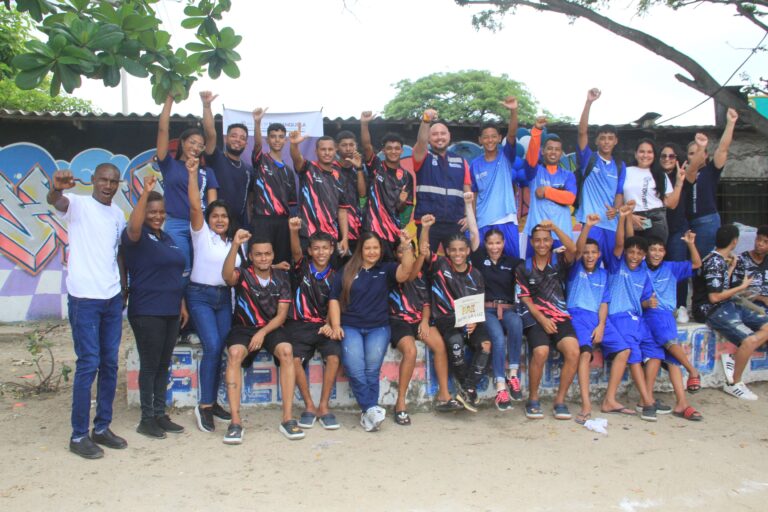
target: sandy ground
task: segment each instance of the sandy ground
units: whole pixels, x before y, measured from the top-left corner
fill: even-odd
[[[608,435],[595,434],[572,422],[556,421],[550,415],[542,421],[525,420],[520,404],[504,414],[489,406],[474,415],[463,412],[445,416],[427,412],[414,414],[411,427],[400,427],[388,419],[379,433],[364,433],[353,410],[338,413],[344,428],[331,433],[317,426],[301,441],[287,441],[278,432],[279,411],[247,409],[244,445],[227,447],[220,442],[226,425],[218,422],[216,434],[203,434],[195,428],[192,410],[172,411],[175,419],[187,427],[186,433],[154,441],[135,433],[139,412],[126,406],[124,379],[120,380],[112,429],[129,440],[128,450],[108,451],[102,460],[88,461],[68,453],[70,391],[68,387],[53,395],[19,398],[6,391],[0,399],[0,444],[3,454],[0,470],[0,510],[14,511],[37,510],[230,510],[505,511],[660,510],[765,511],[768,497],[768,383],[753,385],[761,400],[741,403],[718,390],[703,390],[691,400],[706,416],[702,423],[692,423],[666,415],[653,425],[636,418],[609,416]],[[17,361],[28,358],[23,333],[38,325],[0,327],[0,381],[16,380],[32,371]],[[71,365],[74,359],[68,328],[65,324],[52,333],[56,356]],[[630,405],[635,397],[624,397]]]

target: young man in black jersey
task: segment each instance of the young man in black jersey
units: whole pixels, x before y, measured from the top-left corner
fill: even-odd
[[[553,412],[556,419],[567,420],[572,417],[565,403],[565,396],[576,374],[579,356],[579,344],[567,310],[565,290],[568,270],[575,260],[577,249],[574,241],[550,220],[544,220],[534,227],[531,233],[531,242],[535,253],[524,262],[519,264],[517,271],[517,283],[521,290],[519,296],[537,322],[525,330],[530,352],[529,375],[529,398],[525,408],[526,417],[533,419],[543,418],[539,397],[539,387],[551,347],[556,348],[562,355],[564,360],[560,375],[559,387],[554,400]],[[551,232],[555,233],[565,249],[556,255],[552,250],[553,240]]]
[[[261,129],[263,118],[268,109],[259,107],[253,110],[254,130],[254,146],[252,156],[254,178],[249,194],[251,230],[255,237],[265,238],[271,241],[275,251],[275,262],[290,262],[290,245],[286,236],[288,229],[288,220],[297,205],[296,177],[293,169],[284,162],[282,154],[286,139],[286,127],[280,123],[271,123],[267,128],[267,140],[268,152],[264,151]]]
[[[327,233],[317,231],[310,236],[307,249],[308,257],[303,254],[299,234],[302,219],[295,217],[289,220],[291,250],[294,262],[292,275],[294,284],[291,308],[285,328],[293,347],[296,382],[307,409],[301,414],[298,426],[304,429],[312,428],[317,419],[326,430],[334,430],[340,427],[335,415],[329,411],[329,402],[339,369],[341,353],[341,344],[339,338],[333,338],[333,332],[327,320],[330,287],[335,274],[330,264],[335,245],[333,238]],[[316,406],[312,398],[306,372],[307,367],[316,350],[321,354],[324,364],[323,380],[319,405]]]
[[[344,197],[344,201],[348,206],[347,212],[349,252],[353,253],[362,230],[362,212],[360,208],[360,197],[365,197],[365,189],[360,189],[358,176],[364,173],[362,157],[357,149],[357,142],[354,134],[346,129],[336,135],[336,144],[337,158],[333,165],[339,170],[339,179]]]
[[[225,444],[241,444],[244,431],[240,414],[240,403],[242,388],[242,368],[250,366],[257,353],[263,348],[272,354],[280,367],[280,387],[283,398],[282,409],[283,415],[279,431],[289,439],[303,439],[304,433],[292,417],[295,376],[292,346],[283,327],[289,308],[291,298],[289,278],[286,272],[271,268],[274,257],[271,242],[258,238],[251,243],[249,253],[250,264],[243,268],[236,268],[236,258],[241,245],[252,237],[248,230],[237,230],[222,269],[222,277],[227,285],[234,287],[236,293],[235,308],[232,328],[226,339],[228,357],[225,377],[232,418],[224,439]]]

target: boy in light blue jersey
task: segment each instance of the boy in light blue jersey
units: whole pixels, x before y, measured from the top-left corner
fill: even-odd
[[[507,135],[507,144],[500,150],[501,134],[494,124],[486,124],[481,127],[479,142],[484,150],[484,154],[474,159],[470,164],[471,189],[477,196],[475,208],[480,234],[480,239],[484,239],[485,233],[492,229],[497,229],[503,233],[505,242],[504,254],[519,259],[519,243],[518,212],[515,195],[514,185],[526,185],[525,174],[522,170],[523,160],[516,156],[516,134],[518,126],[517,98],[509,97],[501,104],[510,110],[510,118]]]
[[[612,254],[615,242],[615,233],[618,225],[617,210],[623,203],[623,189],[626,172],[626,165],[612,154],[618,142],[617,129],[611,125],[603,125],[598,128],[595,143],[598,151],[593,152],[588,143],[588,123],[591,104],[601,96],[601,90],[594,88],[589,91],[580,120],[578,130],[578,147],[576,153],[578,168],[576,172],[577,196],[575,219],[584,226],[588,213],[604,212],[599,223],[591,229],[592,236],[598,243],[602,254],[606,256]]]
[[[677,283],[693,276],[693,270],[701,267],[702,261],[695,245],[695,233],[688,230],[682,238],[690,250],[691,261],[672,262],[663,260],[666,254],[665,245],[661,239],[654,237],[648,239],[648,251],[644,266],[651,279],[655,294],[642,316],[652,335],[652,343],[642,345],[642,350],[645,361],[645,375],[647,387],[652,395],[654,386],[662,361],[666,362],[677,403],[672,411],[673,415],[692,421],[701,421],[702,415],[687,403],[680,364],[690,373],[686,388],[693,394],[700,389],[700,379],[698,371],[691,364],[677,338],[677,327],[673,312],[676,306]]]
[[[622,343],[621,336],[607,318],[609,297],[608,290],[608,272],[597,266],[601,256],[597,241],[589,237],[590,229],[600,221],[599,214],[589,214],[577,242],[577,260],[570,272],[567,285],[567,307],[579,343],[580,351],[578,367],[579,386],[582,402],[581,411],[574,420],[581,425],[591,418],[591,404],[589,392],[590,376],[590,363],[592,359],[593,344],[603,343],[607,339],[609,344],[617,345]],[[615,402],[615,393],[623,375],[629,353],[628,348],[613,354],[613,361],[607,397],[614,397],[604,404],[603,408],[612,411],[632,411]]]
[[[608,308],[608,319],[622,335],[621,343],[612,343],[607,340],[603,341],[603,354],[610,359],[615,354],[630,349],[626,362],[630,367],[630,374],[641,397],[640,418],[647,421],[656,421],[657,407],[661,403],[655,403],[647,387],[642,366],[643,356],[640,343],[648,343],[652,338],[642,318],[643,305],[648,305],[654,294],[650,278],[642,263],[647,251],[647,244],[644,239],[635,236],[627,238],[625,247],[625,230],[628,224],[631,230],[631,215],[635,204],[628,204],[619,209],[619,218],[613,255],[606,255],[604,261],[609,274],[608,284],[610,300]],[[614,407],[611,405],[619,405],[614,396],[609,396],[607,391],[606,400],[611,399],[615,404],[603,403],[603,412],[612,412],[622,414],[635,414],[631,409]]]

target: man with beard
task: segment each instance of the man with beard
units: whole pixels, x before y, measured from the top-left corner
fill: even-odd
[[[246,126],[238,123],[228,126],[224,141],[224,151],[216,147],[217,139],[212,111],[211,104],[218,96],[209,91],[202,91],[200,95],[203,106],[203,126],[205,137],[205,147],[204,152],[207,165],[213,170],[219,184],[218,197],[228,203],[233,218],[229,220],[237,227],[243,226],[246,220],[246,203],[247,193],[253,172],[251,166],[240,158],[247,144],[248,130]]]

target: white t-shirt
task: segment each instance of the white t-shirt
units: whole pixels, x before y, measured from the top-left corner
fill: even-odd
[[[68,293],[76,298],[99,299],[111,299],[121,292],[120,276],[117,261],[117,255],[122,232],[126,225],[125,213],[113,203],[109,206],[102,204],[91,196],[72,194],[63,194],[70,201],[66,214],[56,210],[57,214],[68,223],[69,252],[66,285]]]
[[[631,166],[626,168],[626,173],[623,191],[625,203],[631,200],[636,202],[635,212],[647,211],[664,207],[664,202],[656,195],[656,185],[652,175],[650,169],[643,169],[636,166]],[[666,193],[662,197],[672,192],[673,187],[669,178],[665,174],[666,188]]]
[[[190,278],[190,282],[214,286],[227,286],[222,277],[222,267],[232,245],[231,241],[224,241],[221,236],[210,230],[208,225],[205,221],[200,231],[195,231],[190,227],[194,256],[193,265]],[[241,260],[238,253],[235,266],[239,268]]]

